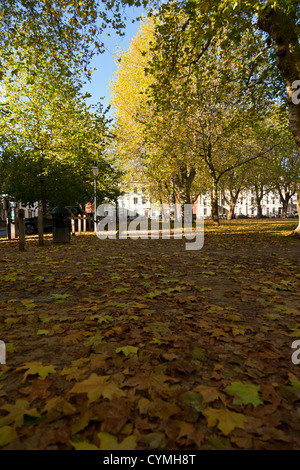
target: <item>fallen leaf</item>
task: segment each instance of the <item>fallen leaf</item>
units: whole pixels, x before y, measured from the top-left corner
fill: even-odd
[[[259,396],[260,386],[249,383],[234,382],[230,385],[225,388],[226,393],[234,397],[233,404],[251,404],[255,407],[259,405],[263,405],[264,403]]]
[[[17,434],[15,428],[11,426],[4,425],[0,430],[0,447],[3,447],[10,443],[15,439],[17,438]]]
[[[43,378],[45,378],[50,374],[55,373],[55,367],[51,365],[47,366],[43,366],[41,362],[27,362],[22,366],[16,369],[16,371],[24,369],[29,369],[25,373],[22,382],[24,383],[28,375],[38,375]]]
[[[240,413],[233,412],[225,408],[223,409],[218,409],[209,408],[203,412],[202,410],[203,415],[207,418],[207,425],[210,427],[217,426],[226,437],[233,429],[237,428],[244,429],[245,425],[247,421],[246,417]]]
[[[137,440],[136,436],[129,436],[125,438],[120,442],[118,440],[114,435],[104,432],[99,432],[98,435],[100,442],[100,450],[113,450],[117,451],[124,450],[136,450]]]
[[[109,381],[109,376],[98,376],[97,374],[93,373],[89,378],[79,383],[75,384],[73,388],[69,392],[69,394],[80,394],[84,393],[87,394],[90,403],[97,401],[101,396],[110,400],[116,396],[122,397],[126,394],[115,384]]]
[[[41,417],[36,408],[30,409],[30,405],[28,401],[20,399],[19,398],[14,405],[8,404],[2,406],[1,409],[9,412],[5,417],[0,418],[0,427],[10,425],[8,424],[14,423],[17,428],[23,426],[25,416],[30,416],[35,418],[39,418]]]

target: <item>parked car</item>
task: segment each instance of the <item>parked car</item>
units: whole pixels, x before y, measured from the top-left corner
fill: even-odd
[[[298,213],[295,211],[296,212],[287,213],[286,217],[289,218],[296,218],[298,217]]]
[[[249,217],[250,216],[241,214],[236,217],[239,219],[249,219]]]
[[[25,218],[25,233],[28,235],[32,235],[38,233],[38,217],[36,216],[37,217]],[[52,217],[51,215],[48,211],[45,216],[43,218],[43,222],[44,232],[48,232],[52,231]]]

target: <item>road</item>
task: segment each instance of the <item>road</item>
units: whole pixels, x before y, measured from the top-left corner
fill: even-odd
[[[6,228],[4,227],[0,227],[0,238],[5,238],[7,237]]]

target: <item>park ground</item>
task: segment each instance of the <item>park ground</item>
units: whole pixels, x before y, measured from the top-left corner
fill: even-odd
[[[219,229],[206,222],[204,247],[198,251],[186,251],[184,240],[99,240],[93,233],[72,237],[70,244],[53,245],[51,235],[46,235],[44,246],[38,246],[37,236],[27,238],[26,251],[18,252],[18,241],[0,240],[0,338],[6,345],[6,364],[0,365],[0,449],[18,449],[185,450],[210,449],[300,449],[300,365],[292,362],[292,343],[300,339],[299,304],[300,296],[299,241],[289,236],[297,220],[223,220]]]

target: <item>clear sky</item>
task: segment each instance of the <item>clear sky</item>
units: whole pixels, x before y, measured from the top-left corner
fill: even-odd
[[[100,101],[100,97],[104,97],[102,101],[104,109],[109,105],[110,95],[109,83],[112,79],[113,72],[117,70],[117,64],[114,57],[117,49],[129,50],[130,41],[136,34],[140,25],[139,20],[132,24],[132,20],[145,11],[145,10],[131,7],[126,9],[126,15],[127,19],[126,23],[125,36],[120,36],[111,30],[110,36],[106,36],[104,31],[103,41],[105,45],[106,49],[104,53],[97,56],[91,64],[91,71],[95,68],[98,69],[92,73],[91,82],[87,82],[83,89],[84,92],[88,92],[93,96],[87,100],[87,103],[92,104]]]

